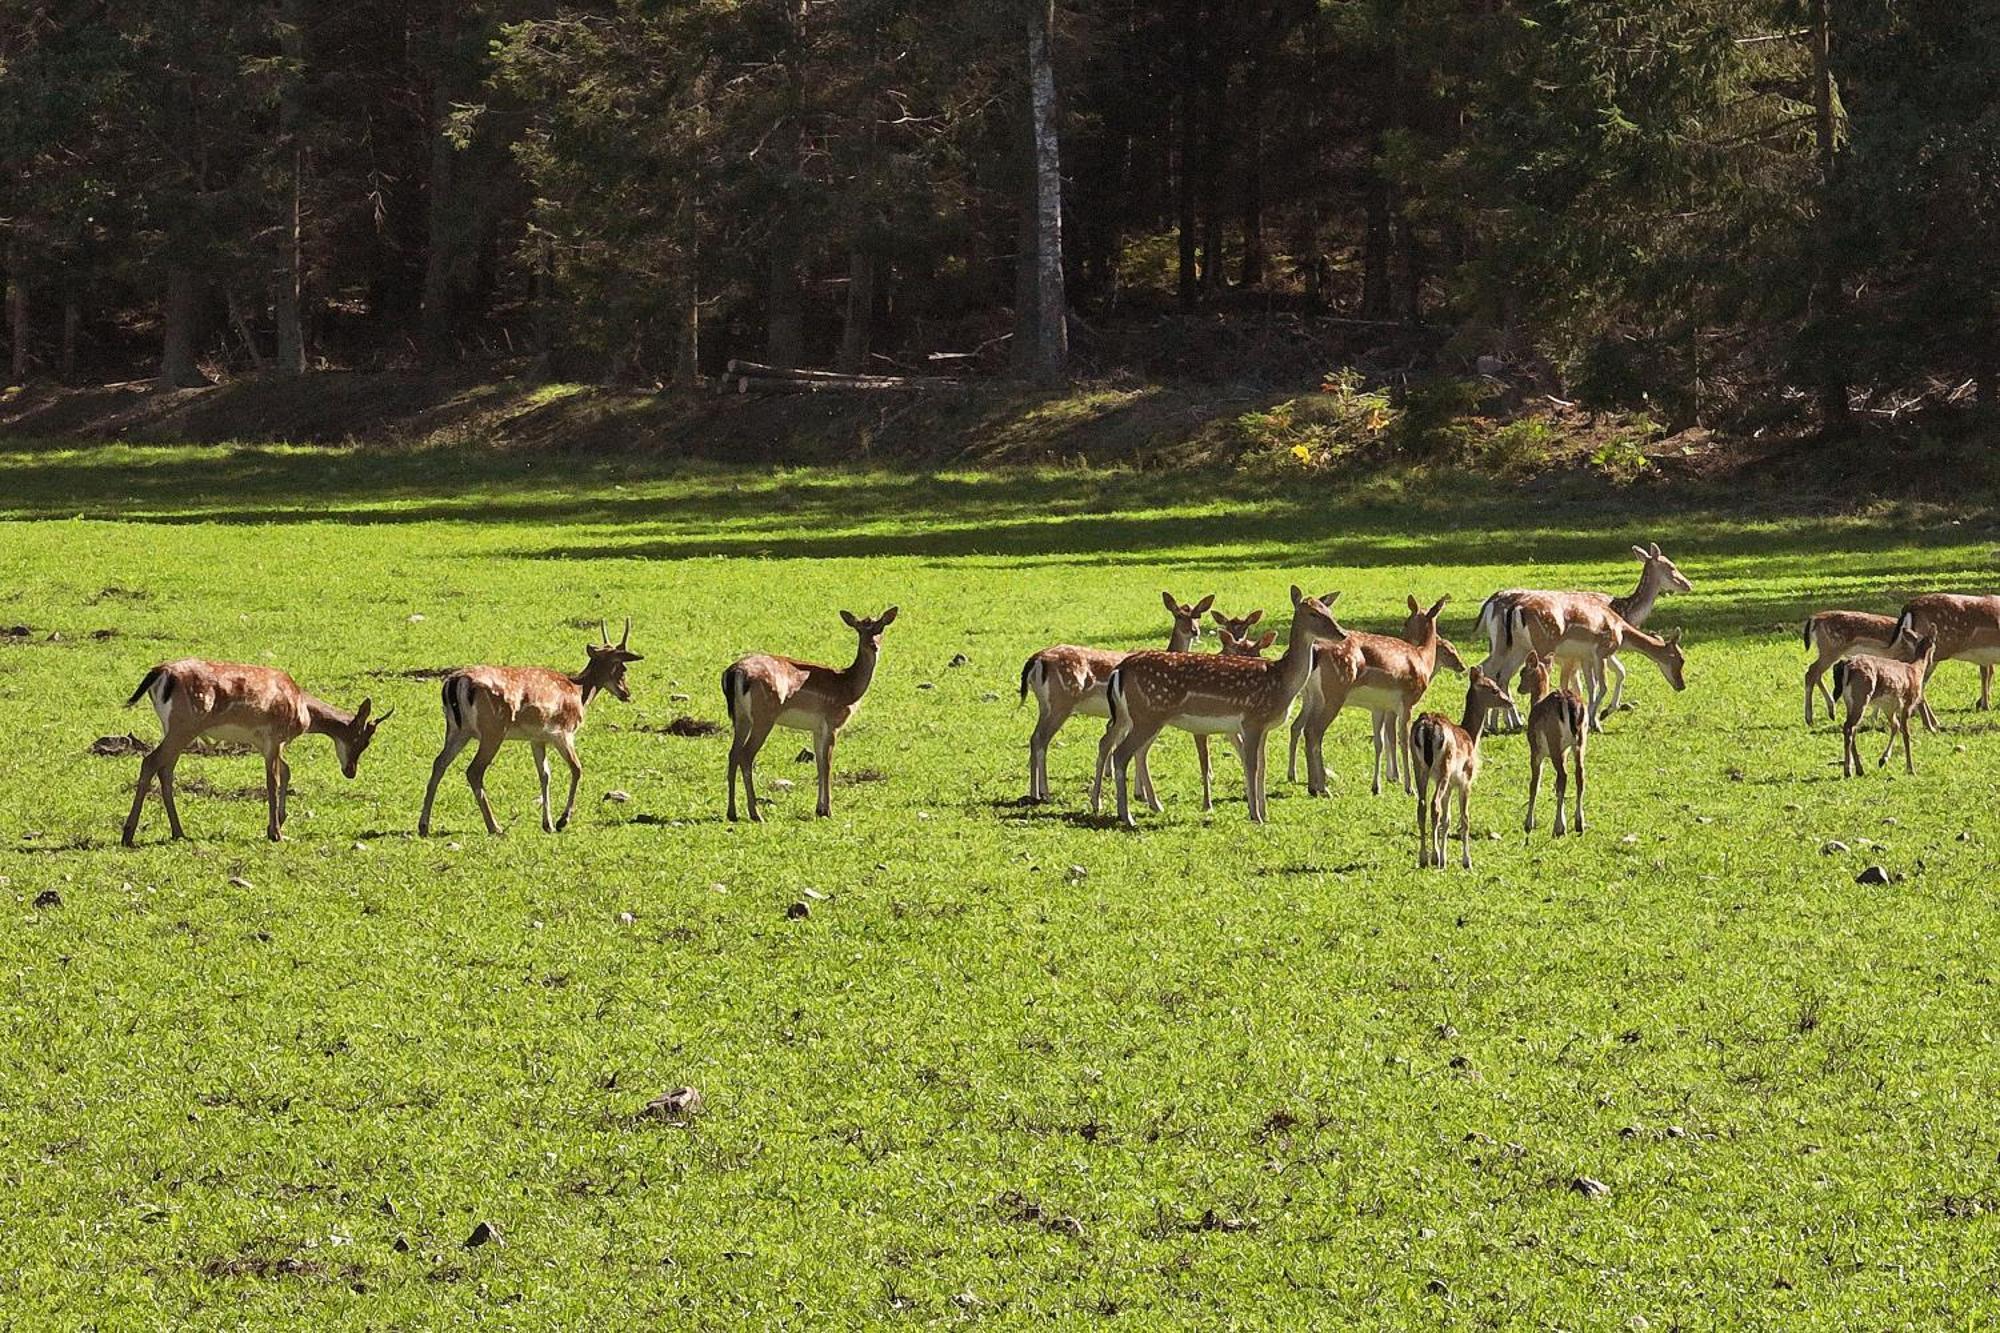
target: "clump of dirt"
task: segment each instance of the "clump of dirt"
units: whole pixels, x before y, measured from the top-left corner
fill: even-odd
[[[694,717],[689,715],[679,715],[663,726],[641,725],[633,729],[646,733],[694,738],[718,735],[722,730],[721,724],[708,719]]]

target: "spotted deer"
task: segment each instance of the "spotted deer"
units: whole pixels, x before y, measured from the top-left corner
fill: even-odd
[[[1530,774],[1524,831],[1531,835],[1535,828],[1535,809],[1545,761],[1554,763],[1556,810],[1552,834],[1560,838],[1566,833],[1566,764],[1573,765],[1575,792],[1574,832],[1584,833],[1585,756],[1589,732],[1586,701],[1571,688],[1556,689],[1550,679],[1556,664],[1551,657],[1531,652],[1523,665],[1519,686],[1531,701],[1526,725],[1530,756]]]
[[[1315,648],[1315,668],[1302,693],[1302,705],[1290,728],[1288,778],[1296,781],[1298,753],[1302,737],[1306,754],[1308,793],[1317,797],[1330,789],[1323,753],[1325,732],[1346,705],[1353,704],[1370,710],[1373,729],[1372,794],[1381,794],[1385,758],[1389,779],[1413,791],[1413,772],[1407,747],[1409,720],[1440,664],[1460,672],[1465,668],[1455,649],[1437,632],[1438,619],[1450,596],[1442,596],[1426,610],[1413,595],[1408,597],[1408,614],[1399,637],[1350,630],[1344,639]]]
[[[843,610],[840,618],[858,637],[856,655],[849,667],[839,669],[782,656],[759,654],[742,657],[723,672],[722,690],[734,731],[728,764],[727,818],[734,822],[738,816],[736,793],[739,774],[749,819],[762,823],[754,785],[754,762],[774,726],[810,732],[818,777],[817,817],[830,817],[832,757],[837,734],[853,718],[877,668],[882,632],[897,619],[898,607],[891,606],[877,618],[865,618]]]
[[[1804,624],[1804,646],[1816,655],[1805,674],[1805,718],[1809,727],[1813,721],[1815,694],[1823,695],[1828,719],[1835,719],[1835,698],[1825,681],[1826,674],[1834,664],[1858,654],[1899,658],[1908,651],[1908,640],[1899,638],[1897,618],[1843,610],[1829,610],[1812,614]],[[1926,700],[1921,715],[1928,730],[1935,732],[1940,728]],[[1991,667],[1982,667],[1982,673],[1990,673]]]
[[[1675,692],[1685,691],[1685,658],[1681,645],[1679,628],[1659,637],[1624,621],[1613,612],[1599,619],[1593,618],[1587,631],[1573,621],[1568,635],[1553,641],[1553,651],[1545,655],[1567,668],[1573,665],[1585,680],[1588,705],[1586,722],[1592,730],[1601,731],[1601,718],[1611,710],[1605,704],[1607,669],[1622,651],[1634,651],[1652,661]],[[1527,607],[1516,614],[1533,615]]]
[[[1092,794],[1092,811],[1101,809],[1102,775],[1108,758],[1116,773],[1119,822],[1132,827],[1127,776],[1132,761],[1168,725],[1195,733],[1238,737],[1245,774],[1246,800],[1252,821],[1262,823],[1268,818],[1264,786],[1265,739],[1270,729],[1280,723],[1311,672],[1313,643],[1346,637],[1323,599],[1307,597],[1295,586],[1290,590],[1294,609],[1287,649],[1275,660],[1232,655],[1143,652],[1126,657],[1106,684],[1111,719],[1102,742]]]
[[[1898,619],[1898,631],[1907,641],[1920,637],[1934,640],[1935,658],[1926,677],[1945,661],[1963,661],[1979,666],[1981,683],[1977,709],[1990,710],[1994,666],[2000,663],[2000,595],[1927,594],[1913,599],[1905,605]]]
[[[137,790],[122,831],[122,844],[133,847],[147,794],[156,779],[173,840],[185,837],[175,800],[175,770],[182,752],[200,736],[252,746],[264,757],[268,836],[271,841],[282,841],[292,772],[283,754],[288,744],[305,734],[325,734],[333,743],[343,774],[351,780],[379,725],[393,715],[394,708],[372,718],[372,699],[366,699],[350,714],[302,690],[288,673],[273,668],[191,658],[159,664],[148,671],[124,706],[129,708],[145,697],[151,702],[163,728],[162,741],[142,758]]]
[[[546,834],[565,829],[573,816],[582,769],[574,741],[591,701],[606,691],[622,702],[631,701],[626,666],[643,658],[629,649],[630,618],[619,642],[611,644],[606,626],[600,621],[600,644],[586,644],[587,664],[575,675],[538,667],[474,666],[453,671],[441,682],[441,701],[446,727],[443,745],[433,764],[418,822],[418,836],[429,836],[436,790],[458,754],[476,740],[478,746],[465,774],[489,835],[500,836],[503,830],[494,817],[483,780],[498,750],[511,739],[529,742],[538,780],[541,827]],[[553,747],[571,773],[566,804],[560,818],[551,819],[549,751]]]
[[[1072,715],[1109,718],[1104,696],[1104,684],[1126,653],[1064,644],[1043,649],[1026,659],[1020,677],[1020,700],[1035,695],[1039,715],[1029,743],[1030,786],[1026,799],[1032,803],[1050,800],[1046,758],[1051,741]],[[1173,621],[1167,651],[1188,652],[1201,635],[1201,618],[1213,606],[1213,594],[1191,604],[1182,604],[1168,591],[1160,595]],[[1152,800],[1151,776],[1142,766],[1139,777],[1143,797]],[[1241,634],[1259,613],[1254,613],[1236,632]]]
[[[1509,679],[1517,673],[1528,651],[1551,652],[1553,643],[1543,641],[1519,642],[1518,621],[1508,613],[1529,602],[1540,606],[1560,638],[1570,621],[1588,608],[1613,612],[1631,625],[1643,627],[1659,597],[1669,592],[1692,592],[1692,584],[1655,542],[1630,548],[1643,565],[1634,592],[1621,597],[1592,591],[1547,591],[1512,589],[1493,593],[1482,606],[1476,625],[1488,638],[1489,654],[1480,669],[1494,679]],[[1615,680],[1608,711],[1615,711],[1621,703],[1625,669],[1614,657],[1607,665]],[[1510,701],[1508,724],[1516,729],[1523,725],[1517,709]]]
[[[1416,767],[1416,800],[1419,841],[1418,868],[1443,868],[1447,851],[1450,797],[1457,795],[1462,866],[1470,870],[1469,791],[1476,781],[1481,764],[1480,743],[1490,711],[1510,706],[1511,698],[1504,684],[1475,667],[1470,673],[1463,721],[1456,724],[1435,711],[1421,716],[1411,727],[1410,744]]]
[[[1906,642],[1912,657],[1907,662],[1863,653],[1836,664],[1833,671],[1835,693],[1844,703],[1847,712],[1842,728],[1843,750],[1842,777],[1859,776],[1865,771],[1855,733],[1866,712],[1873,711],[1885,714],[1889,740],[1878,761],[1878,767],[1885,766],[1899,733],[1902,737],[1908,773],[1915,774],[1909,726],[1911,714],[1922,714],[1925,682],[1936,663],[1937,641],[1929,635],[1919,634]],[[1906,637],[1899,631],[1898,643]]]

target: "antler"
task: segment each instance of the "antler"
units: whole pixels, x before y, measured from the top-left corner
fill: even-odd
[[[624,650],[627,646],[629,642],[629,637],[632,624],[631,618],[628,615],[625,619],[623,634],[617,646],[620,650]]]
[[[608,628],[604,620],[600,617],[600,629],[601,641],[603,645],[609,646],[611,642],[608,636]]]

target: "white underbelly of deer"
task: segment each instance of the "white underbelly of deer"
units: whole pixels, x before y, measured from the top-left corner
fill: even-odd
[[[1386,711],[1398,709],[1403,705],[1403,695],[1397,691],[1382,687],[1358,687],[1349,691],[1345,697],[1345,706],[1364,708],[1374,711]]]
[[[1110,710],[1105,691],[1101,685],[1080,697],[1072,711],[1074,715],[1088,717],[1109,718]]]
[[[1208,735],[1221,734],[1234,734],[1241,729],[1241,718],[1237,715],[1180,714],[1173,717],[1171,725],[1191,733]]]
[[[1957,655],[1956,660],[1982,666],[2000,665],[2000,644],[1969,649]]]
[[[780,712],[776,720],[776,725],[804,731],[817,731],[826,721],[826,714],[803,708],[788,708]]]
[[[249,746],[256,746],[262,743],[262,737],[243,727],[224,725],[208,729],[205,739],[226,744]]]

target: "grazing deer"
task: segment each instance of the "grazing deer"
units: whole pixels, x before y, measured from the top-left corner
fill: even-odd
[[[343,774],[351,780],[379,725],[395,712],[394,708],[371,720],[372,700],[366,698],[351,715],[303,691],[287,673],[268,667],[184,658],[152,667],[126,702],[126,708],[149,696],[163,728],[162,741],[142,759],[138,788],[122,832],[123,845],[134,846],[144,801],[156,777],[174,840],[185,836],[174,800],[174,772],[183,750],[199,736],[251,745],[264,756],[268,813],[267,838],[279,842],[287,815],[290,769],[282,754],[290,742],[307,733],[325,734],[333,741]]]
[[[1835,718],[1835,696],[1826,686],[1824,675],[1835,664],[1860,653],[1895,658],[1907,650],[1908,640],[1899,636],[1897,618],[1833,609],[1814,614],[1804,623],[1804,646],[1817,655],[1807,668],[1805,679],[1805,717],[1809,727],[1813,720],[1815,693],[1823,695],[1829,721]],[[1927,701],[1922,706],[1922,719],[1928,730],[1935,732],[1940,729]],[[1982,666],[1982,677],[1990,676],[1991,666]]]
[[[1835,665],[1833,672],[1835,693],[1846,703],[1846,718],[1843,724],[1843,776],[1860,776],[1864,769],[1855,733],[1865,713],[1871,710],[1886,714],[1889,737],[1877,767],[1885,766],[1899,733],[1902,737],[1908,773],[1914,774],[1909,725],[1910,716],[1923,710],[1925,681],[1936,663],[1937,640],[1920,633],[1907,643],[1913,655],[1908,662],[1872,655],[1858,655]],[[1898,641],[1905,639],[1899,631]]]
[[[1606,613],[1601,617],[1591,616],[1586,624],[1573,620],[1566,636],[1554,639],[1550,651],[1543,654],[1566,667],[1565,676],[1579,670],[1584,677],[1589,705],[1587,721],[1592,730],[1602,731],[1600,718],[1611,710],[1605,705],[1607,668],[1621,651],[1633,650],[1653,661],[1675,692],[1685,691],[1685,661],[1678,628],[1661,638],[1625,622],[1614,613]],[[1532,618],[1534,611],[1529,607],[1518,608],[1515,614]]]
[[[1979,666],[1981,683],[1977,709],[1990,709],[1994,665],[2000,662],[2000,596],[1930,594],[1917,597],[1905,605],[1898,619],[1898,632],[1908,642],[1920,637],[1934,639],[1935,655],[1930,671],[1945,661],[1965,661]]]
[[[1265,739],[1270,729],[1280,723],[1311,672],[1313,644],[1346,637],[1323,600],[1305,596],[1296,585],[1290,589],[1294,610],[1287,648],[1275,661],[1241,656],[1142,652],[1129,655],[1113,673],[1105,688],[1112,718],[1102,741],[1092,793],[1092,811],[1101,809],[1102,775],[1107,757],[1116,766],[1118,817],[1127,827],[1134,826],[1129,805],[1127,774],[1132,761],[1168,725],[1199,734],[1234,737],[1244,766],[1249,814],[1254,823],[1267,821],[1264,782]]]
[[[1478,746],[1490,711],[1509,706],[1512,700],[1504,684],[1475,667],[1470,673],[1463,723],[1455,724],[1440,713],[1426,713],[1411,727],[1410,746],[1417,767],[1416,797],[1420,868],[1444,867],[1448,837],[1450,796],[1457,794],[1462,866],[1470,870],[1469,792],[1478,775],[1481,760]]]
[[[774,725],[812,733],[818,780],[817,817],[831,817],[832,756],[837,733],[853,718],[877,668],[882,632],[897,619],[898,607],[890,606],[879,618],[863,618],[843,609],[840,617],[859,637],[853,663],[843,670],[777,655],[755,654],[738,659],[721,675],[725,704],[735,728],[728,763],[727,818],[737,820],[736,788],[739,772],[749,819],[762,823],[754,787],[754,762]]]
[[[1409,613],[1399,637],[1352,631],[1341,641],[1319,645],[1315,651],[1315,668],[1303,692],[1303,704],[1291,727],[1287,778],[1296,781],[1299,740],[1305,739],[1309,795],[1325,795],[1329,785],[1323,754],[1324,734],[1344,707],[1351,703],[1371,710],[1374,748],[1370,791],[1379,796],[1386,753],[1388,777],[1411,791],[1412,771],[1407,745],[1409,719],[1441,663],[1462,672],[1463,662],[1437,631],[1438,616],[1450,599],[1447,594],[1425,610],[1412,595],[1408,599]]]
[[[631,699],[625,668],[644,658],[628,649],[631,621],[627,618],[622,637],[614,646],[600,621],[601,644],[586,644],[587,665],[573,676],[545,668],[474,666],[454,671],[441,682],[441,700],[446,726],[443,746],[433,765],[418,823],[418,836],[428,836],[436,792],[451,763],[470,742],[479,742],[465,775],[490,836],[502,834],[484,789],[484,777],[497,751],[509,740],[529,741],[539,784],[542,829],[549,834],[566,828],[573,815],[582,768],[573,741],[592,699],[606,690],[623,703]],[[551,820],[549,750],[552,746],[570,769],[568,796],[561,817]]]
[[[1585,754],[1589,732],[1586,703],[1573,689],[1557,690],[1550,681],[1555,659],[1531,651],[1523,666],[1519,685],[1531,701],[1527,724],[1531,768],[1524,831],[1531,835],[1535,827],[1535,808],[1545,760],[1554,762],[1556,808],[1553,836],[1565,835],[1566,795],[1566,762],[1573,762],[1575,789],[1574,831],[1584,833]]]
[[[1040,802],[1050,800],[1046,758],[1050,743],[1072,715],[1109,718],[1103,685],[1126,653],[1071,645],[1056,645],[1036,652],[1024,663],[1020,683],[1021,702],[1032,692],[1038,703],[1038,720],[1029,742],[1030,784],[1027,801]],[[1173,621],[1167,651],[1187,652],[1201,635],[1201,617],[1213,605],[1213,594],[1193,604],[1180,604],[1169,591],[1160,595]],[[1152,801],[1150,774],[1142,767],[1139,780],[1143,797]],[[1238,635],[1259,615],[1260,611],[1244,621]]]
[[[1655,543],[1630,548],[1643,565],[1638,582],[1632,594],[1620,597],[1592,591],[1553,592],[1513,589],[1493,593],[1482,606],[1476,625],[1488,638],[1489,654],[1480,669],[1494,679],[1508,679],[1518,672],[1528,650],[1549,653],[1553,645],[1543,642],[1519,643],[1518,621],[1509,613],[1525,602],[1534,600],[1549,614],[1560,638],[1571,618],[1589,608],[1615,613],[1631,626],[1643,626],[1659,597],[1669,591],[1692,592],[1692,584]],[[1609,712],[1621,705],[1625,670],[1614,657],[1608,665],[1615,680]],[[1508,724],[1517,729],[1523,725],[1516,706],[1510,701]]]

